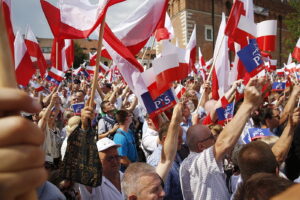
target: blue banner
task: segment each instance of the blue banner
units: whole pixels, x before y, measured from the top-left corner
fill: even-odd
[[[251,142],[254,139],[263,137],[267,136],[270,136],[275,135],[269,130],[271,129],[265,128],[250,128],[249,127],[248,132],[243,139],[243,140],[246,144]]]

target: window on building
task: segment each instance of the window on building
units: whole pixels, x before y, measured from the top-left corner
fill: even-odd
[[[213,29],[211,25],[205,25],[205,40],[208,41],[213,41]]]
[[[52,48],[50,47],[43,47],[41,48],[43,53],[51,53]]]

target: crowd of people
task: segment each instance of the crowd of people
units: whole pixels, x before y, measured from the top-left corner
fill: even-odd
[[[91,99],[92,83],[83,75],[67,77],[58,85],[43,80],[37,75],[31,81],[40,83],[45,88],[40,92],[30,84],[20,90],[0,88],[1,127],[0,134],[0,157],[2,161],[0,167],[0,199],[14,199],[37,187],[38,199],[110,200],[127,199],[134,200],[138,199],[145,200],[149,199],[222,200],[230,199],[239,200],[249,199],[260,200],[269,199],[276,196],[285,191],[293,193],[300,179],[300,110],[299,106],[300,86],[297,80],[292,78],[288,80],[292,83],[281,91],[271,91],[272,82],[269,77],[252,77],[247,84],[242,80],[235,81],[225,95],[216,102],[211,96],[211,85],[197,77],[189,77],[180,83],[186,90],[173,108],[162,113],[155,117],[148,115],[142,104],[120,77],[111,82],[104,78],[99,80],[96,89],[95,98]],[[234,115],[229,119],[221,122],[216,110],[223,106],[224,97],[229,103],[234,102]],[[243,140],[249,133],[250,128],[268,129],[272,135],[261,135],[251,138],[248,143]],[[275,75],[272,79],[287,81],[287,77],[281,79]],[[21,116],[11,115],[21,112]],[[178,83],[173,83],[175,88]]]

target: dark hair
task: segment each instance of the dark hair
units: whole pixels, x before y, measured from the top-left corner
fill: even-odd
[[[76,93],[79,92],[81,92],[85,97],[85,92],[82,90],[77,90]]]
[[[265,107],[261,109],[259,113],[260,113],[259,116],[259,120],[262,125],[266,125],[266,119],[272,119],[273,116],[272,109],[267,107]]]
[[[244,200],[248,199],[259,200],[268,200],[272,197],[282,192],[294,184],[294,183],[288,180],[269,173],[257,173],[252,176],[246,181],[239,185],[235,197],[234,195],[234,200]]]
[[[124,124],[124,122],[125,122],[128,115],[129,115],[128,111],[124,110],[119,110],[118,112],[117,110],[115,117],[116,117],[116,121],[120,124]]]
[[[75,84],[80,84],[82,82],[78,79],[74,79],[73,82]]]
[[[278,166],[278,164],[274,155],[271,149],[266,143],[259,141],[255,141],[250,143],[243,146],[239,153],[238,158],[238,164],[241,174],[243,181],[247,181],[253,174],[261,172],[276,174],[276,169]]]
[[[107,103],[109,103],[109,101],[105,100],[103,101],[102,101],[100,105],[102,112],[106,114],[107,112],[104,111]]]
[[[168,123],[164,123],[159,129],[158,133],[160,141],[162,141],[163,137],[165,137],[167,134],[168,129],[170,124],[170,122],[166,122]]]

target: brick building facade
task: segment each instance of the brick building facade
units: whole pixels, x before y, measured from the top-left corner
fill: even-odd
[[[214,44],[218,33],[218,29],[221,21],[222,11],[228,18],[232,5],[232,0],[169,0],[169,12],[176,36],[180,46],[185,47],[188,42],[195,24],[197,28],[197,46],[200,46],[204,57],[207,60],[212,57]],[[284,47],[284,41],[288,36],[288,32],[284,26],[282,21],[287,14],[292,11],[286,0],[254,0],[255,20],[256,23],[270,19],[274,19],[278,21],[277,37],[276,46],[276,51],[272,53],[273,59],[277,59],[279,63],[286,62],[287,58],[282,55],[283,53],[287,54]]]

